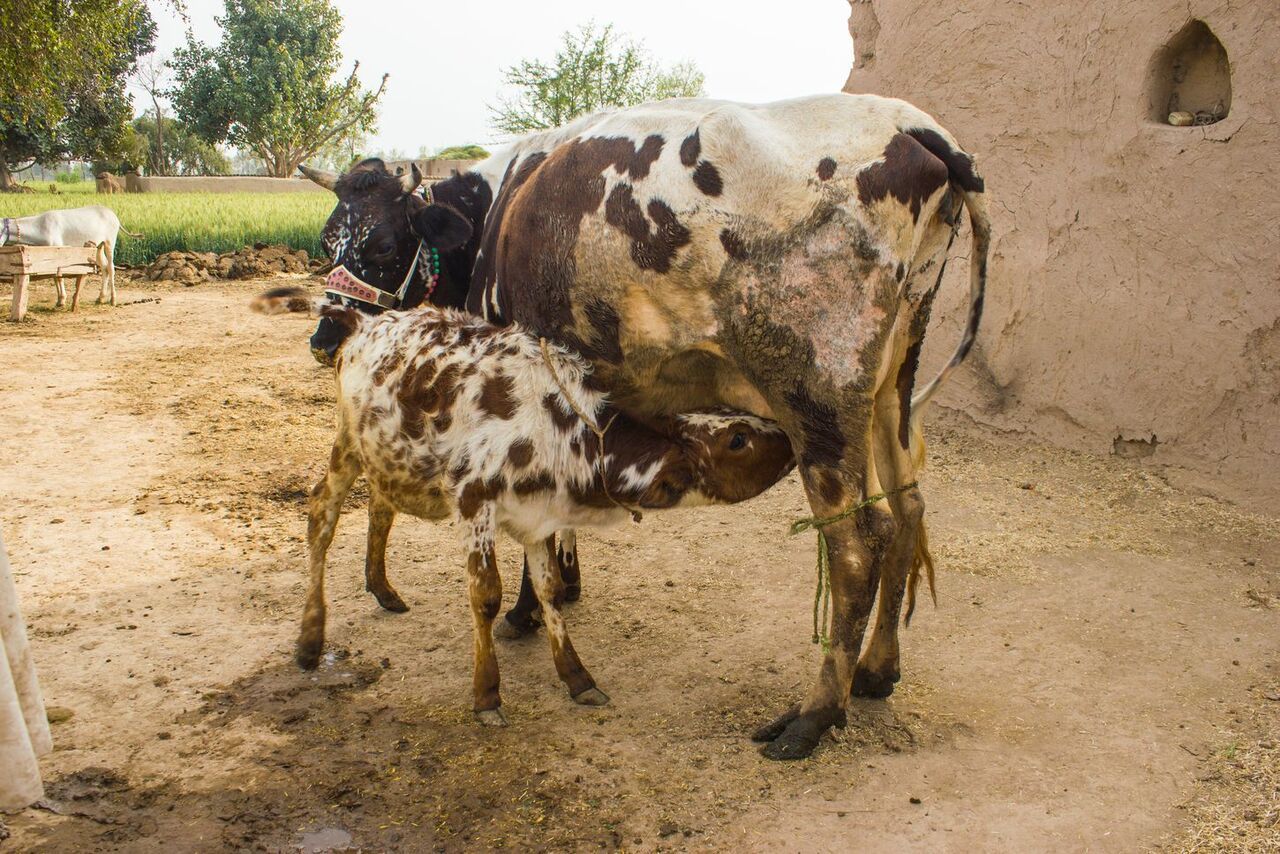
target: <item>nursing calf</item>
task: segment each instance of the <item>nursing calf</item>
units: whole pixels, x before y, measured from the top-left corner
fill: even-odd
[[[433,520],[455,517],[467,552],[468,587],[475,631],[474,709],[482,724],[504,724],[491,627],[501,604],[501,586],[494,550],[499,527],[523,545],[558,673],[576,702],[597,706],[609,701],[576,655],[560,612],[565,590],[552,538],[557,529],[620,524],[634,511],[741,501],[761,493],[791,470],[795,462],[786,434],[769,420],[721,409],[688,413],[643,424],[615,410],[592,381],[589,363],[562,347],[544,345],[517,326],[499,328],[471,315],[431,307],[370,317],[350,308],[313,301],[303,290],[285,288],[266,293],[253,306],[264,313],[315,311],[346,330],[337,360],[339,423],[327,473],[312,493],[309,512],[310,582],[296,657],[301,667],[315,668],[324,642],[324,561],[344,499],[359,473],[365,474],[370,486],[368,582],[375,595],[399,598],[386,582],[384,557],[387,533],[398,511]]]

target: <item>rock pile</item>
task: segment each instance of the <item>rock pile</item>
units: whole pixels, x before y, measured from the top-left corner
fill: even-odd
[[[222,253],[181,251],[163,253],[141,271],[145,279],[175,281],[190,285],[216,278],[229,279],[248,279],[269,277],[279,273],[306,273],[324,266],[321,260],[311,260],[305,250],[294,250],[282,245],[255,244],[235,252]]]

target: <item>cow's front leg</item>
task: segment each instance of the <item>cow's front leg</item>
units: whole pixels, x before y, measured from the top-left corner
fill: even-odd
[[[829,727],[844,724],[854,667],[871,610],[885,550],[893,538],[895,524],[887,507],[881,502],[859,510],[851,516],[822,529],[828,545],[830,589],[832,608],[829,633],[830,649],[825,655],[817,680],[804,700],[774,721],[758,730],[752,738],[769,742],[761,752],[770,759],[797,759],[809,756]],[[802,466],[802,477],[815,517],[825,518],[838,514],[867,494],[864,474],[854,481],[860,485],[851,489],[835,470],[814,466]]]
[[[493,640],[493,623],[500,610],[502,591],[494,548],[495,514],[492,504],[486,503],[473,518],[464,522],[469,528],[468,589],[473,621],[474,649],[474,674],[473,678],[474,710],[477,721],[487,726],[504,726],[507,722],[501,707],[498,666]]]
[[[576,542],[576,529],[566,529],[559,532],[560,538],[557,554],[561,575],[565,588],[565,602],[571,602],[579,601],[581,594],[580,570]]]
[[[410,610],[386,578],[386,550],[389,533],[396,515],[393,506],[376,493],[376,489],[370,498],[368,513],[369,519],[365,570],[367,591],[373,593],[381,607],[391,612],[402,613]]]
[[[541,604],[546,629],[557,671],[575,702],[585,705],[600,706],[608,703],[609,698],[595,686],[595,682],[580,660],[569,637],[560,609],[564,600],[565,587],[561,576],[553,537],[549,537],[543,543],[527,544],[525,549],[530,578]]]
[[[55,308],[63,307],[66,302],[66,286],[63,277],[59,275],[54,277],[56,294]]]

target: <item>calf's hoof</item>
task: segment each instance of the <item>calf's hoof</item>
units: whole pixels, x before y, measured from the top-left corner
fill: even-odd
[[[571,584],[564,587],[564,602],[576,602],[580,600],[581,596],[581,584]]]
[[[514,612],[508,612],[503,619],[495,621],[493,625],[493,636],[506,640],[513,640],[528,636],[536,632],[540,624],[527,615],[521,615]]]
[[[867,698],[882,699],[889,697],[893,693],[895,684],[901,677],[896,673],[881,674],[858,666],[854,673],[851,691],[852,696]]]
[[[590,706],[605,706],[610,702],[610,698],[603,692],[594,686],[583,691],[576,695],[572,695],[573,701],[581,705]]]
[[[474,713],[476,721],[482,726],[491,727],[503,727],[508,725],[508,721],[500,706],[499,708],[484,710],[476,710]]]
[[[756,729],[751,735],[751,739],[756,742],[772,742],[782,734],[790,723],[800,715],[800,705],[796,704],[774,720]]]
[[[369,590],[373,593],[379,604],[385,610],[396,613],[404,613],[409,611],[409,607],[394,590],[389,587],[384,590]]]
[[[314,670],[318,665],[323,644],[322,640],[318,642],[298,641],[295,653],[295,661],[303,670]]]

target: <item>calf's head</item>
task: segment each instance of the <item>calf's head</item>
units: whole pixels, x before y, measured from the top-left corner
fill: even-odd
[[[322,232],[322,244],[334,265],[328,282],[331,299],[374,315],[388,308],[411,307],[422,303],[433,271],[430,249],[445,253],[467,243],[472,231],[471,222],[450,206],[433,204],[415,192],[424,178],[416,164],[402,174],[391,174],[382,160],[374,158],[361,161],[343,175],[299,166],[304,175],[337,195],[337,203]],[[312,354],[323,363],[331,363],[343,338],[330,319],[322,319],[311,339]]]
[[[690,494],[681,504],[699,503],[699,499],[715,503],[736,503],[759,495],[787,475],[795,467],[795,458],[788,436],[775,422],[752,415],[722,408],[680,414],[675,419],[677,436],[694,471],[694,483]]]

